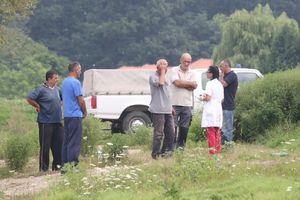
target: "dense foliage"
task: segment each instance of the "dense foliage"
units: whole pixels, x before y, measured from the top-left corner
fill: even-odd
[[[248,85],[245,85],[239,92],[237,96],[236,117],[236,129],[235,133],[238,139],[241,139],[247,141],[254,141],[259,136],[264,135],[266,130],[280,124],[287,123],[297,123],[300,118],[300,68],[298,68],[283,72],[279,72],[265,76],[264,78]]]
[[[222,30],[222,37],[221,42],[214,50],[214,60],[219,61],[225,58],[228,58],[235,63],[240,63],[243,67],[256,68],[260,70],[264,73],[293,68],[300,60],[300,33],[298,24],[295,20],[291,19],[284,13],[276,18],[267,4],[265,7],[258,5],[254,10],[249,12],[245,10],[237,11],[228,17],[217,17],[216,19],[219,23]]]
[[[5,43],[0,44],[0,68],[1,72],[0,77],[0,83],[1,87],[0,92],[0,97],[10,98],[21,97],[26,97],[31,89],[32,90],[40,84],[45,80],[45,72],[52,68],[57,69],[61,75],[65,75],[67,71],[66,67],[67,67],[68,62],[67,58],[59,57],[54,53],[50,52],[46,47],[33,41],[28,37],[24,35],[22,31],[15,29],[6,29],[4,34],[5,38]]]
[[[225,0],[221,3],[217,0],[149,0],[133,0],[118,2],[103,0],[89,0],[83,2],[79,0],[65,0],[61,1],[51,0],[40,0],[34,15],[30,20],[28,26],[32,39],[42,42],[52,50],[73,60],[80,60],[86,68],[115,68],[121,65],[142,65],[146,63],[154,63],[158,57],[166,57],[171,65],[178,65],[178,58],[182,52],[189,51],[194,58],[205,57],[211,57],[212,50],[219,41],[220,37],[220,32],[212,18],[217,14],[222,13],[229,15],[237,10],[243,9],[252,10],[260,3],[264,4],[268,2],[276,18],[284,11],[290,16],[299,21],[300,16],[296,9],[299,3],[292,0],[279,2],[275,1],[271,2],[264,0],[243,1],[237,0]],[[298,59],[293,57],[286,62],[282,60],[284,55],[294,51],[293,49],[284,52],[279,48],[284,29],[279,29],[272,34],[272,38],[277,37],[277,39],[265,38],[263,35],[260,41],[259,35],[251,36],[251,30],[245,37],[246,47],[250,47],[261,41],[263,45],[267,43],[269,48],[276,48],[270,56],[283,55],[273,62],[267,60],[264,66],[272,69],[263,69],[263,72],[274,71],[273,65],[279,68],[281,64],[288,64],[288,68]],[[264,29],[253,31],[254,35],[267,30],[272,32],[272,24],[275,20],[270,10],[263,9],[264,14],[257,11],[252,12],[246,16],[247,10],[235,13],[232,17],[236,18],[234,22],[242,21],[244,24],[250,22],[248,28],[252,28],[256,24]],[[227,55],[247,66],[252,58],[251,54],[241,57],[238,48],[233,52],[239,55]],[[289,24],[288,34],[297,40],[297,32],[292,32],[298,28],[293,25]],[[267,59],[263,56],[269,56],[268,49],[263,48],[258,59]],[[227,29],[223,29],[222,34],[232,34],[236,29],[232,26]],[[275,21],[287,21],[285,15]],[[261,63],[249,66],[258,68]],[[278,24],[284,24],[285,22],[276,23],[273,28],[276,28]],[[232,39],[240,42],[241,37]],[[282,45],[286,46],[290,43],[286,42]],[[222,54],[216,58],[221,59]],[[243,59],[247,59],[246,64]]]
[[[218,28],[212,20],[208,20],[206,14],[196,1],[188,0],[148,0],[138,1],[134,0],[117,2],[104,0],[91,0],[83,2],[80,0],[66,0],[62,1],[50,0],[41,0],[35,13],[28,24],[30,31],[30,36],[34,39],[42,42],[50,48],[71,59],[76,59],[81,61],[86,68],[94,67],[103,68],[115,68],[121,65],[142,65],[145,63],[153,63],[160,57],[166,57],[171,65],[176,65],[179,61],[179,57],[183,52],[188,51],[196,58],[201,57],[210,57],[213,47],[217,42],[217,38]]]
[[[3,32],[5,28],[3,25],[5,25],[9,23],[11,21],[18,17],[18,18],[30,15],[32,11],[35,7],[37,0],[1,0],[0,3],[0,43],[3,42]]]
[[[59,70],[61,75],[65,75],[67,62],[65,58],[59,57],[40,44],[34,42],[24,34],[28,32],[33,39],[42,43],[59,55],[66,56],[71,60],[79,60],[83,66],[83,70],[90,68],[114,68],[124,65],[142,65],[146,63],[154,63],[157,58],[164,57],[168,60],[170,65],[178,65],[180,54],[186,51],[190,52],[194,59],[202,57],[210,58],[213,52],[213,57],[216,63],[225,58],[231,59],[234,65],[238,63],[245,67],[256,68],[265,73],[292,68],[298,64],[300,59],[300,33],[297,21],[300,17],[295,8],[299,3],[294,1],[272,2],[268,5],[263,6],[256,3],[267,3],[261,0],[249,1],[226,0],[221,4],[216,0],[209,1],[199,0],[143,0],[139,1],[133,0],[118,2],[103,0],[89,0],[84,2],[77,0],[40,0],[37,7],[29,21],[26,28],[21,31],[9,28],[16,25],[23,25],[25,21],[19,22],[7,23],[17,16],[25,16],[30,14],[35,5],[35,0],[24,0],[20,1],[8,0],[2,0],[0,10],[1,26],[6,28],[0,30],[4,43],[0,44],[0,51],[1,87],[0,96],[9,98],[23,97],[32,89],[43,81],[45,71],[50,68],[55,68]],[[231,16],[218,15],[220,12]],[[293,16],[296,20],[289,18]]]

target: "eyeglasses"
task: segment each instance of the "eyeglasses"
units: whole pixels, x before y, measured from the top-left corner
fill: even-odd
[[[213,73],[211,71],[207,71],[206,73]]]

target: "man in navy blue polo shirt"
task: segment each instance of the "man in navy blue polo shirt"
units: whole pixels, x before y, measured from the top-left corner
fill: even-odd
[[[234,128],[233,127],[234,115],[235,103],[235,99],[236,93],[238,86],[238,79],[236,73],[231,70],[231,64],[229,60],[225,59],[225,60],[221,61],[220,66],[221,73],[220,80],[224,88],[224,100],[222,104],[223,114],[223,123],[221,131],[222,135],[222,143],[228,142],[232,141],[234,136],[233,133]]]
[[[87,112],[85,102],[82,94],[80,81],[78,79],[81,73],[81,66],[79,62],[73,62],[68,65],[69,77],[65,78],[62,84],[62,91],[64,110],[64,138],[62,152],[62,164],[68,163],[76,166],[79,161],[80,150],[82,139],[82,119],[87,116]]]
[[[53,155],[52,170],[58,170],[61,165],[61,152],[63,137],[63,129],[61,121],[61,99],[61,94],[59,88],[57,87],[58,79],[58,74],[55,70],[51,70],[46,73],[46,82],[28,95],[27,99],[28,103],[34,107],[38,113],[37,119],[39,130],[39,142],[40,146],[39,167],[39,171],[47,171],[49,168],[49,150],[51,147],[52,155]]]

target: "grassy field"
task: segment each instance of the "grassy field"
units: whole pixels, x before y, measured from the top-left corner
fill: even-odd
[[[300,199],[300,125],[279,125],[268,131],[267,137],[259,138],[256,143],[250,144],[238,142],[233,145],[224,146],[221,154],[216,157],[209,156],[206,141],[195,142],[190,139],[185,151],[176,151],[172,157],[164,159],[152,160],[150,154],[151,129],[142,129],[135,133],[127,135],[122,134],[112,135],[108,131],[99,130],[106,125],[96,120],[87,118],[85,123],[86,131],[90,130],[84,141],[85,142],[92,138],[93,143],[84,144],[88,149],[101,144],[103,152],[86,150],[86,156],[81,157],[80,172],[75,174],[71,169],[65,176],[59,176],[59,179],[46,190],[32,195],[9,197],[13,199],[39,199],[43,200],[94,199],[129,199],[133,200],[143,199],[148,200],[171,199],[178,200],[209,199],[214,200],[235,199],[239,200],[268,199],[276,200],[289,199]],[[0,110],[0,133],[2,138],[0,146],[0,153],[1,159],[5,159],[5,140],[12,134],[27,134],[32,139],[31,143],[34,147],[31,152],[29,161],[24,168],[16,173],[11,173],[5,164],[0,166],[0,175],[2,179],[7,177],[14,178],[32,176],[44,176],[38,172],[37,153],[37,131],[34,110],[23,101],[1,101]],[[100,159],[102,155],[107,159]],[[98,173],[99,170],[104,172]],[[113,157],[113,153],[117,154]]]

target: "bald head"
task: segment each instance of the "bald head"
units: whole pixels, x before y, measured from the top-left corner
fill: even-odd
[[[188,53],[183,53],[180,59],[181,66],[180,64],[180,66],[181,70],[186,71],[189,69],[189,66],[192,61],[192,58],[190,54]]]

